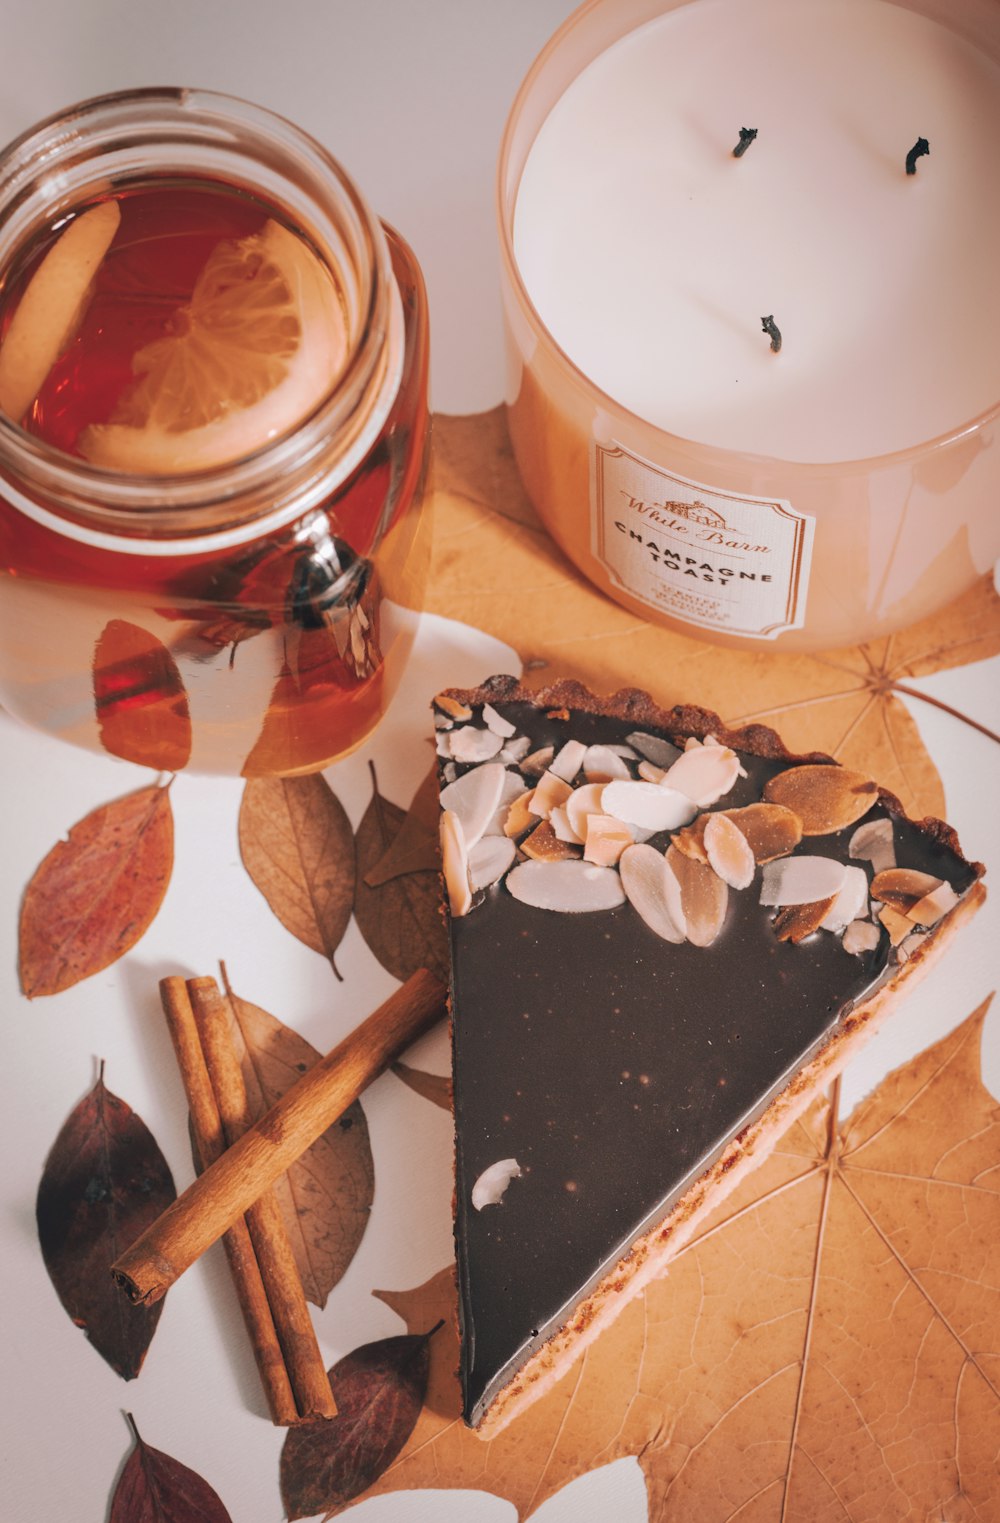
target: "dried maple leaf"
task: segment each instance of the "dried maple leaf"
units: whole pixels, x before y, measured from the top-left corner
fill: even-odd
[[[244,866],[281,923],[304,944],[327,957],[339,978],[334,958],[351,917],[355,871],[354,835],[347,814],[322,775],[252,779],[245,784],[239,818],[239,841]]]
[[[374,1191],[374,1170],[367,1123],[360,1101],[355,1101],[273,1186],[279,1204],[307,1298],[320,1308],[353,1260],[368,1222]],[[256,1121],[319,1059],[320,1054],[296,1032],[257,1005],[234,994],[222,969],[234,1046],[240,1058],[252,1121]]]
[[[230,1515],[215,1491],[201,1476],[169,1455],[146,1444],[139,1433],[131,1414],[126,1414],[136,1440],[115,1486],[108,1523],[232,1523]]]
[[[448,981],[449,956],[441,904],[440,878],[437,871],[407,871],[371,887],[368,880],[374,869],[383,861],[406,824],[407,814],[379,792],[375,770],[372,765],[373,796],[359,826],[356,839],[358,868],[354,904],[355,919],[369,948],[385,969],[402,981],[421,968],[427,968]]]
[[[94,701],[101,743],[108,752],[130,762],[174,773],[185,767],[190,759],[192,736],[188,700],[176,662],[167,647],[149,631],[127,621],[116,619],[107,622],[97,643],[92,660]]]
[[[173,822],[167,787],[150,786],[97,808],[72,827],[66,840],[58,843],[38,867],[25,893],[20,916],[19,967],[22,990],[28,998],[60,992],[114,963],[140,939],[157,913],[169,883],[173,862]]]
[[[548,683],[558,677],[574,678],[600,692],[641,685],[662,705],[692,701],[716,710],[731,726],[754,718],[778,728],[792,750],[821,750],[875,777],[898,795],[911,815],[945,815],[942,785],[912,718],[897,694],[927,702],[937,701],[909,687],[907,681],[1000,652],[1000,600],[987,577],[947,609],[905,631],[857,647],[823,654],[787,653],[783,650],[727,650],[723,661],[716,645],[641,621],[590,586],[564,558],[533,513],[516,472],[501,409],[465,418],[435,418],[435,542],[428,608],[490,632],[518,650],[529,683]]]
[[[955,1031],[896,1072],[841,1126],[834,1099],[815,1103],[760,1169],[729,1198],[661,1278],[635,1299],[566,1376],[521,1419],[486,1444],[460,1421],[454,1336],[434,1340],[427,1402],[406,1449],[369,1493],[442,1486],[487,1489],[511,1501],[522,1519],[576,1476],[626,1455],[636,1455],[646,1478],[651,1523],[884,1523],[888,1519],[994,1523],[1000,1518],[997,1460],[1000,1449],[1000,1108],[981,1084],[978,1051],[988,1001]],[[454,1326],[454,1272],[449,1268],[415,1291],[378,1294],[414,1328],[443,1313]]]
[[[101,1076],[90,1093],[70,1112],[47,1157],[37,1197],[36,1219],[44,1263],[62,1304],[74,1323],[83,1329],[101,1356],[126,1380],[137,1377],[157,1325],[163,1304],[138,1308],[130,1306],[112,1280],[109,1267],[123,1247],[139,1236],[176,1197],[171,1173],[151,1132],[129,1106],[105,1087]]]

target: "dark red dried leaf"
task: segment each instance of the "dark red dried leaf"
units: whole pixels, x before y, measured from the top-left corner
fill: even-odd
[[[381,877],[377,870],[404,826],[408,814],[379,793],[373,767],[373,795],[356,835],[357,873],[354,901],[355,919],[370,950],[386,970],[403,982],[420,968],[429,968],[447,983],[449,976],[449,957],[442,908],[440,877],[438,871],[408,871],[371,887],[368,876]]]
[[[57,1136],[45,1164],[36,1203],[38,1233],[44,1262],[62,1304],[76,1325],[82,1328],[98,1352],[125,1379],[133,1379],[139,1372],[162,1310],[162,1300],[151,1307],[133,1307],[113,1283],[109,1265],[177,1196],[168,1164],[144,1122],[99,1079],[91,1092],[72,1111]]]
[[[150,1446],[143,1441],[133,1423],[135,1445],[124,1466],[112,1499],[109,1523],[233,1523],[230,1515],[216,1492],[201,1476],[169,1455]]]
[[[108,752],[129,761],[164,771],[177,771],[186,766],[190,758],[192,738],[188,700],[180,673],[170,652],[159,639],[144,628],[116,618],[107,623],[97,643],[92,662],[94,702],[101,742]]]
[[[27,889],[20,914],[19,967],[22,990],[30,998],[59,992],[115,962],[139,940],[155,917],[167,889],[173,865],[173,822],[168,787],[150,786],[101,806],[71,828],[67,839],[58,843],[38,867]]]
[[[336,1418],[291,1430],[286,1438],[281,1457],[281,1491],[289,1520],[324,1512],[331,1517],[368,1488],[396,1458],[411,1433],[421,1409],[427,1387],[429,1368],[429,1340],[431,1333],[401,1335],[363,1345],[340,1360],[329,1372],[338,1410]]]

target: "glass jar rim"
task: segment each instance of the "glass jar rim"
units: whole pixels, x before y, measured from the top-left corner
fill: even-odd
[[[154,533],[184,538],[293,514],[299,498],[315,498],[319,479],[328,487],[355,466],[360,440],[367,440],[387,414],[398,379],[402,320],[388,245],[382,226],[350,176],[321,143],[282,116],[235,96],[190,88],[153,86],[92,97],[42,120],[0,150],[0,203],[5,213],[0,242],[0,269],[44,221],[109,181],[151,180],[168,173],[226,179],[274,203],[351,290],[347,293],[348,353],[344,368],[307,416],[273,440],[238,460],[173,477],[109,471],[52,447],[0,414],[0,482],[7,478],[22,495],[65,518],[124,539]]]

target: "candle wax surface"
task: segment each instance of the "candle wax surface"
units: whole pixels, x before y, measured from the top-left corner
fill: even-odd
[[[831,462],[885,455],[956,430],[1000,401],[1000,67],[976,47],[938,23],[882,0],[694,0],[623,37],[578,75],[546,119],[528,155],[514,207],[514,250],[526,291],[552,336],[581,371],[619,404],[661,428],[703,444],[794,461]],[[931,144],[912,177],[905,174],[905,155],[921,135]],[[772,353],[760,320],[772,313],[784,337],[780,354]],[[731,155],[742,126],[758,128],[758,138],[739,160]]]

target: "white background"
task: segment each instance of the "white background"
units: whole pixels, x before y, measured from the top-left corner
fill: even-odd
[[[58,838],[87,810],[150,779],[135,768],[68,750],[0,719],[0,1017],[4,1028],[0,1104],[3,1395],[0,1437],[0,1514],[11,1523],[100,1520],[130,1440],[120,1412],[131,1408],[150,1442],[200,1471],[218,1490],[236,1523],[278,1523],[282,1512],[276,1479],[282,1434],[269,1426],[218,1248],[172,1291],[140,1380],[125,1387],[67,1320],[42,1269],[34,1227],[34,1200],[44,1156],[69,1110],[93,1083],[98,1057],[108,1060],[107,1083],[145,1117],[183,1186],[191,1172],[178,1085],[154,990],[165,972],[210,972],[222,956],[237,990],[282,1017],[325,1051],[393,986],[351,926],[339,959],[346,983],[335,985],[327,965],[281,930],[239,864],[235,831],[240,784],[185,776],[175,784],[176,868],[166,902],[151,931],[123,963],[61,995],[28,1003],[18,994],[15,969],[17,906],[32,871]],[[536,51],[571,8],[566,0],[329,0],[221,1],[65,0],[6,8],[0,137],[7,139],[46,114],[94,93],[142,84],[190,84],[240,94],[287,115],[321,139],[414,247],[429,283],[435,403],[440,411],[475,412],[501,400],[503,377],[493,205],[496,151],[509,103]],[[387,1075],[366,1095],[378,1186],[372,1222],[351,1269],[315,1322],[328,1364],[361,1342],[402,1330],[397,1318],[369,1291],[420,1284],[450,1258],[451,1135],[449,1118]],[[426,620],[407,692],[374,744],[384,792],[404,804],[426,769],[426,697],[446,682],[471,683],[514,660],[495,642],[439,620]],[[916,993],[848,1077],[848,1100],[965,1017],[997,983],[998,913],[994,902],[965,934],[961,948]],[[1000,867],[997,746],[941,713],[915,703],[912,707],[947,787],[949,813],[969,851]],[[540,1523],[643,1523],[646,1507],[638,1465],[628,1459],[582,1480],[538,1511]],[[513,1523],[513,1507],[486,1494],[436,1492],[364,1501],[350,1514],[359,1523]],[[916,683],[1000,730],[1000,661]],[[330,773],[355,825],[368,801],[366,751]],[[447,1050],[440,1034],[426,1040],[415,1061],[442,1071]],[[1000,1092],[1000,1041],[995,1018],[987,1029],[992,1087]]]

